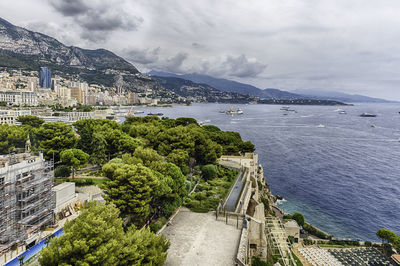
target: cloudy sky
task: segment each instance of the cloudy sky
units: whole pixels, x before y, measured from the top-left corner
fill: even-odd
[[[288,90],[307,89],[331,90],[400,100],[400,0],[284,0],[249,0],[245,1],[229,0],[47,0],[0,0],[0,16],[14,24],[55,37],[66,44],[89,48],[106,48],[129,60],[143,72],[153,69],[177,73],[199,73],[231,79],[252,84],[262,88],[275,88]]]

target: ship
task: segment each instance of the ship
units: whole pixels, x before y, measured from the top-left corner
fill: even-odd
[[[363,113],[359,116],[362,117],[375,117],[378,115],[367,113]]]
[[[163,116],[163,113],[148,113],[147,116]]]
[[[238,108],[235,110],[233,106],[228,110],[227,109],[226,114],[232,115],[237,114],[243,114],[243,111],[239,108]]]

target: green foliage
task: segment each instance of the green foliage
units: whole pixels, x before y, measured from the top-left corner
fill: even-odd
[[[251,265],[256,266],[270,266],[271,264],[267,262],[262,260],[258,257],[254,257],[253,256]]]
[[[384,240],[388,241],[386,242],[392,244],[396,250],[396,251],[400,253],[400,237],[395,233],[389,230],[385,229],[379,229],[376,234],[382,241],[383,244]]]
[[[160,217],[157,221],[151,224],[150,227],[151,232],[157,233],[166,223],[167,222],[167,218],[163,217]]]
[[[183,126],[187,126],[191,124],[193,124],[198,125],[198,124],[196,120],[197,119],[191,118],[179,117],[181,118],[177,118],[175,121],[176,126],[182,125]]]
[[[105,179],[101,179],[87,178],[55,178],[54,182],[60,182],[58,183],[67,182],[74,182],[77,187],[95,185],[100,185],[105,183],[109,180]]]
[[[202,177],[206,180],[212,179],[213,178],[217,176],[218,172],[217,167],[215,165],[209,164],[204,166],[201,169],[202,173]]]
[[[393,232],[389,230],[385,229],[379,229],[376,234],[381,240],[382,238],[382,243],[385,239],[388,243],[395,243],[396,241],[399,237]]]
[[[88,154],[79,149],[68,149],[61,152],[60,157],[61,161],[66,165],[70,166],[72,169],[73,177],[76,169],[77,170],[83,167],[87,166],[88,162],[89,156]]]
[[[94,164],[98,165],[102,165],[107,162],[107,151],[106,146],[107,148],[107,143],[103,135],[100,133],[96,132],[92,134],[91,148],[92,152],[90,157],[90,161]]]
[[[309,233],[320,238],[325,239],[329,239],[333,237],[332,235],[328,235],[325,233],[319,230],[311,225],[307,223],[304,223],[303,228]]]
[[[0,125],[0,154],[7,154],[11,152],[16,148],[24,148],[27,140],[28,135],[28,131],[24,127],[20,126],[10,126],[6,124],[2,125]]]
[[[32,139],[36,149],[43,151],[46,159],[50,159],[54,156],[54,157],[57,162],[60,158],[60,154],[62,150],[74,148],[76,144],[77,140],[71,126],[65,124],[61,122],[54,122],[52,123],[46,123],[42,125],[37,129],[33,130],[33,137]]]
[[[365,241],[364,244],[366,247],[371,247],[372,246],[372,242],[370,241]]]
[[[64,230],[63,235],[58,238],[51,239],[49,245],[41,251],[41,255],[39,259],[39,263],[44,266],[51,265],[163,265],[166,257],[169,244],[163,236],[159,237],[150,232],[148,229],[141,230],[137,230],[132,226],[124,233],[122,219],[118,216],[120,211],[112,205],[100,204],[93,202],[85,204],[80,215],[74,220],[66,223]]]
[[[59,165],[61,166],[57,166],[54,170],[54,176],[57,177],[69,177],[71,173],[71,171],[70,167],[69,167],[65,165]]]
[[[305,222],[305,218],[304,217],[301,213],[297,212],[292,215],[292,219],[296,221],[298,225],[303,226],[304,226]]]
[[[149,205],[152,199],[153,192],[157,189],[159,182],[154,173],[148,168],[141,164],[133,165],[128,165],[124,164],[117,168],[115,170],[111,181],[107,182],[104,186],[106,194],[105,199],[109,202],[114,204],[120,210],[123,217],[130,216],[135,223],[139,225],[147,218],[150,213],[150,207]]]
[[[22,123],[22,125],[27,125],[36,128],[40,127],[44,122],[44,120],[38,117],[29,115],[25,115],[27,116],[19,116],[17,119],[17,121]]]
[[[211,210],[215,210],[220,202],[225,198],[234,180],[238,173],[234,170],[229,169],[219,166],[218,175],[212,179],[208,180],[207,182],[203,179],[201,179],[194,192],[184,200],[184,205],[189,208],[193,211],[198,212],[207,212]]]
[[[170,162],[180,167],[182,171],[185,175],[189,173],[188,162],[189,164],[189,155],[187,151],[179,149],[175,149],[177,150],[173,150],[171,153],[170,152],[166,158],[167,162]]]

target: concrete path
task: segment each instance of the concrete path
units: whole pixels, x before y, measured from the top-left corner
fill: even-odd
[[[171,224],[162,232],[171,243],[168,253],[167,259],[164,265],[167,266],[188,265],[192,266],[199,265],[207,265],[220,266],[234,265],[234,259],[236,255],[240,238],[241,230],[236,228],[236,223],[231,222],[227,226],[224,221],[220,219],[216,221],[214,213],[194,213],[183,207],[173,220]]]

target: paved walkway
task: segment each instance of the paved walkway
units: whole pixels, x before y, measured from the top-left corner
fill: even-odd
[[[168,256],[164,266],[188,265],[192,266],[199,265],[204,265],[223,266],[234,265],[234,258],[236,257],[238,245],[240,240],[241,230],[236,229],[236,222],[232,222],[228,225],[221,219],[216,221],[214,213],[194,213],[183,207],[173,220],[171,224],[162,232],[171,243],[171,245],[168,251]]]

